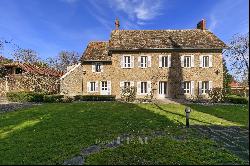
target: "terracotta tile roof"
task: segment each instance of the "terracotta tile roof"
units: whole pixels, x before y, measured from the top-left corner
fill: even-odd
[[[111,61],[111,57],[108,54],[108,42],[104,41],[97,41],[95,42],[90,42],[87,47],[83,54],[82,59],[82,61]]]
[[[39,74],[40,75],[47,75],[57,77],[61,77],[63,74],[63,72],[47,67],[42,67],[27,63],[14,62],[12,63],[4,64],[5,67],[19,67],[26,71],[26,72]]]
[[[225,43],[218,38],[211,32],[207,30],[193,29],[191,30],[113,30],[111,34],[111,38],[109,42],[109,49],[114,50],[120,50],[143,49],[185,49],[191,49],[189,48],[196,49],[221,49],[227,47]]]
[[[240,83],[236,82],[238,81],[233,81],[228,85],[231,87],[240,87],[241,86]]]

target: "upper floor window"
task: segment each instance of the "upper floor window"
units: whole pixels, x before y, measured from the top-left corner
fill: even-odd
[[[101,63],[95,63],[95,72],[101,72]]]
[[[162,59],[162,67],[168,67],[168,56],[163,56]]]
[[[99,62],[94,62],[96,63],[92,63],[92,72],[97,72],[95,73],[103,72],[103,63]]]
[[[184,56],[184,67],[191,67],[191,56]]]
[[[16,68],[15,70],[15,74],[22,74],[22,69],[20,68]]]
[[[131,57],[129,56],[124,56],[124,67],[126,68],[130,68],[131,66]]]
[[[148,61],[148,57],[146,56],[141,56],[140,58],[141,62],[140,66],[142,67],[140,68],[146,68],[147,66]]]
[[[209,56],[203,56],[202,61],[202,65],[203,63],[202,67],[209,67]]]
[[[201,55],[200,58],[200,67],[206,68],[211,67],[212,67],[212,55]]]
[[[159,58],[159,67],[171,67],[171,55],[160,55]]]
[[[187,94],[191,93],[191,82],[189,81],[187,81],[183,83],[184,85],[184,93]]]

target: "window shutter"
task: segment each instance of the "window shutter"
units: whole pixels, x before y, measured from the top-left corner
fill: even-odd
[[[184,56],[181,56],[181,67],[184,67]]]
[[[212,90],[213,86],[212,88],[212,81],[209,81],[209,90]]]
[[[184,81],[181,81],[181,89],[184,89]]]
[[[121,68],[124,68],[124,55],[122,55],[121,58]]]
[[[212,55],[209,55],[209,67],[212,67],[213,58]]]
[[[162,55],[159,55],[159,67],[162,67]]]
[[[151,92],[151,81],[147,81],[147,91],[149,95]]]
[[[92,66],[92,72],[95,72],[95,63],[93,61]]]
[[[104,67],[102,62],[101,64],[100,62],[100,69],[102,73],[103,71],[103,67]]]
[[[108,94],[111,95],[111,81],[107,81],[107,86]]]
[[[139,56],[138,59],[138,66],[140,69],[141,65],[141,56]]]
[[[121,81],[120,83],[120,87],[123,88],[124,86],[124,81]]]
[[[134,81],[130,81],[131,87],[134,87]]]
[[[198,84],[199,91],[199,95],[203,94],[202,93],[202,81],[199,81]]]
[[[168,67],[171,67],[171,55],[168,55]]]
[[[191,95],[194,95],[194,81],[191,81]]]
[[[87,82],[87,92],[90,92],[90,82]]]
[[[148,58],[147,67],[151,67],[151,56],[148,56]]]
[[[203,56],[201,56],[203,55],[199,56],[200,62],[200,67],[203,67]]]
[[[98,92],[98,81],[96,81],[95,84],[95,91]]]
[[[194,67],[194,55],[191,55],[191,67]]]
[[[140,95],[141,93],[141,82],[137,82],[137,94]]]
[[[131,56],[131,68],[134,68],[134,56]]]

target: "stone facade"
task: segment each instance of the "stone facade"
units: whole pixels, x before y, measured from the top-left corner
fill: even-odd
[[[63,94],[69,96],[82,95],[83,93],[83,66],[80,64],[71,67],[69,71],[62,77],[61,77],[60,81],[61,87],[60,85],[60,90],[61,94]]]
[[[183,97],[183,91],[181,87],[181,81],[194,81],[194,96],[200,95],[198,93],[198,81],[212,81],[212,86],[222,88],[223,84],[223,76],[222,57],[221,50],[203,51],[195,50],[193,51],[176,51],[154,52],[137,52],[115,53],[111,55],[111,62],[102,62],[103,67],[103,71],[98,73],[92,71],[92,66],[94,62],[85,62],[80,66],[73,71],[64,78],[64,82],[65,83],[61,84],[63,94],[74,95],[78,94],[87,95],[97,95],[101,94],[101,81],[111,81],[111,94],[117,96],[115,97],[120,98],[121,91],[120,82],[123,81],[133,81],[136,88],[137,82],[142,81],[151,81],[151,89],[153,94],[155,98],[158,98],[159,86],[159,81],[166,81],[168,84],[167,92],[168,90],[168,97]],[[188,68],[181,67],[181,55],[194,55],[194,67]],[[134,68],[121,68],[121,61],[122,55],[130,55],[134,57]],[[212,55],[212,67],[204,68],[200,67],[200,55]],[[171,55],[171,67],[167,68],[159,67],[159,59],[160,55]],[[138,58],[143,55],[151,56],[151,67],[143,68],[138,67],[139,65]],[[88,92],[88,82],[92,81],[98,82],[98,87],[96,92]],[[137,94],[137,98],[142,98],[146,96]],[[67,88],[68,92],[64,93]]]

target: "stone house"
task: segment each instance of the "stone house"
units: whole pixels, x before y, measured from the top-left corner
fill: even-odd
[[[12,63],[8,63],[1,65],[4,69],[4,74],[0,79],[0,96],[5,96],[7,91],[8,92],[31,91],[40,92],[44,92],[59,93],[59,85],[60,87],[59,79],[63,74],[62,72],[55,70],[51,68],[39,66],[27,63],[13,62]]]
[[[136,87],[137,91],[136,98],[143,98],[152,94],[156,98],[177,98],[198,97],[207,97],[208,90],[214,87],[223,87],[223,77],[222,54],[222,50],[228,46],[211,32],[206,29],[205,24],[205,19],[199,22],[196,29],[184,30],[119,30],[119,21],[115,20],[116,29],[111,32],[111,36],[109,41],[94,41],[89,43],[81,59],[81,63],[71,67],[65,75],[61,77],[61,93],[72,96],[77,95],[116,95],[116,98],[120,98],[122,88],[130,86]]]

